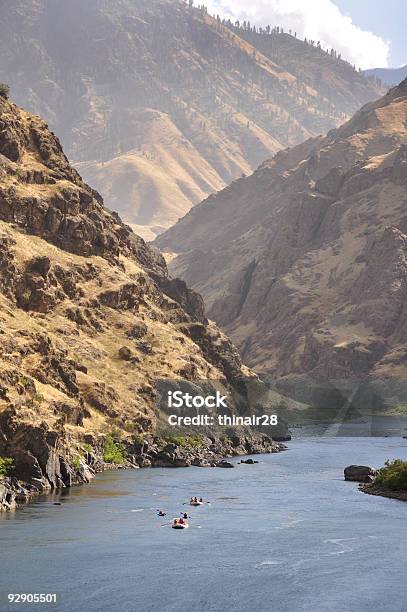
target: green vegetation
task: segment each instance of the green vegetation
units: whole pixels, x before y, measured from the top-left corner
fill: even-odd
[[[14,462],[12,458],[6,458],[0,457],[0,477],[8,476],[12,470],[14,466]]]
[[[8,100],[10,92],[10,87],[6,84],[0,82],[0,97],[1,97]]]
[[[203,446],[203,441],[202,437],[198,436],[187,436],[175,435],[171,435],[166,437],[166,441],[177,445],[182,448],[190,447],[194,448],[198,448]]]
[[[219,436],[219,440],[224,443],[228,443],[230,440],[229,436],[226,434],[222,434]]]
[[[34,394],[34,395],[26,400],[26,405],[31,408],[35,408],[42,404],[42,403],[45,399],[41,394],[37,393]]]
[[[385,415],[388,416],[406,416],[407,414],[407,405],[406,403],[402,403],[391,407],[385,411]]]
[[[143,436],[138,433],[133,433],[134,431],[134,429],[127,429],[127,427],[125,427],[125,430],[132,434],[131,439],[132,443],[135,444],[142,444],[144,443],[144,439]]]
[[[80,457],[76,456],[73,460],[73,462],[72,463],[75,468],[78,469],[81,467],[81,462]]]
[[[134,421],[126,420],[122,426],[122,430],[123,429],[127,432],[133,434],[132,437],[133,442],[143,442],[143,438],[139,433],[139,424],[136,422],[132,422]]]
[[[23,386],[24,388],[27,387],[30,383],[29,379],[25,376],[21,376],[20,378],[20,382]]]
[[[400,459],[397,459],[391,462],[386,460],[385,466],[380,469],[375,479],[375,484],[379,484],[393,490],[407,490],[407,462]]]
[[[82,448],[84,452],[88,453],[92,453],[93,452],[93,448],[90,444],[86,443],[82,443],[84,444],[81,444],[81,448]]]
[[[106,463],[123,464],[126,460],[126,454],[124,445],[121,444],[114,441],[112,436],[108,436],[106,440],[104,451],[103,458]]]

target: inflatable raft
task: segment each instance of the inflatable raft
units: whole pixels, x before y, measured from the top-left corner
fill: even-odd
[[[189,527],[189,525],[188,523],[184,518],[182,522],[180,522],[180,519],[174,519],[172,523],[172,528],[175,529],[185,529]]]

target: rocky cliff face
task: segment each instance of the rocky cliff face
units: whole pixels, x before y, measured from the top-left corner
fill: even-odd
[[[225,190],[201,203],[174,227],[157,240],[163,250],[180,252],[171,267],[205,297],[210,315],[231,335],[245,360],[255,369],[281,378],[304,376],[327,380],[354,377],[406,379],[407,201],[407,80],[380,99],[364,107],[346,124],[322,137],[309,140],[299,146],[279,153],[249,177],[235,182]]]
[[[152,438],[161,417],[155,402],[157,379],[214,380],[231,389],[242,376],[254,377],[243,365],[236,350],[225,335],[206,319],[201,298],[182,281],[168,277],[165,261],[114,214],[104,209],[100,196],[85,184],[68,162],[57,139],[40,119],[25,112],[0,96],[0,458],[11,457],[14,461],[13,481],[3,482],[0,489],[1,506],[12,506],[14,499],[36,491],[86,481],[102,466],[104,444],[109,433],[132,450],[133,462],[139,460],[134,443],[150,436],[149,456],[150,464],[158,454],[159,442]],[[261,448],[276,449],[270,439],[264,436],[259,443]],[[245,440],[242,436],[235,452],[245,449]],[[28,483],[24,493],[18,480]],[[207,439],[208,447],[216,442]]]
[[[176,0],[93,0],[87,3],[80,0],[15,0],[0,4],[0,77],[11,85],[14,98],[19,104],[45,118],[60,137],[70,159],[79,162],[80,173],[100,190],[109,208],[117,210],[149,239],[176,222],[190,207],[242,175],[251,173],[261,162],[283,147],[294,145],[340,124],[364,103],[380,95],[377,87],[345,62],[288,34],[247,31],[222,22],[198,9]]]

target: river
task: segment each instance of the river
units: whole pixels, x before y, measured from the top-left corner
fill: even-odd
[[[219,612],[267,612],[405,612],[407,604],[407,503],[359,493],[357,483],[343,482],[343,467],[353,463],[380,466],[388,458],[406,457],[407,441],[399,437],[332,437],[308,435],[299,430],[285,453],[255,457],[261,462],[256,465],[238,465],[233,469],[150,469],[107,472],[97,477],[92,484],[38,500],[12,514],[0,516],[0,592],[5,593],[58,593],[57,605],[3,605],[2,610],[54,609],[65,612],[135,611],[148,612],[201,610]],[[170,519],[185,510],[192,516],[189,529],[177,532],[169,527]],[[192,495],[205,496],[212,504],[195,509],[182,504]],[[164,508],[169,514],[164,520],[156,515],[157,508]]]

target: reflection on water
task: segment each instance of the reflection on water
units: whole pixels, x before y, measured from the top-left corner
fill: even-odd
[[[68,489],[62,490],[59,497],[59,501],[70,501],[74,502],[82,497],[91,498],[117,497],[129,495],[131,491],[125,490],[114,490],[107,488],[100,488],[96,483],[92,483],[85,487],[75,487]],[[115,483],[115,479],[111,479],[111,483]]]

